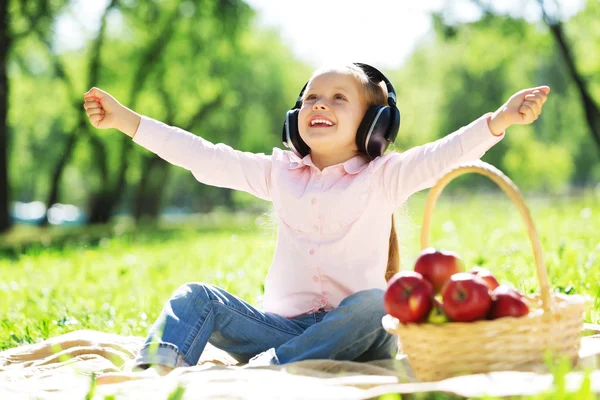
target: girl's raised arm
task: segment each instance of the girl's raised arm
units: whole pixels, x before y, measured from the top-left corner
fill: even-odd
[[[383,168],[382,183],[384,190],[393,206],[397,207],[404,203],[409,196],[418,191],[432,187],[445,171],[463,162],[473,161],[481,158],[487,151],[504,137],[504,131],[510,126],[516,124],[529,124],[535,121],[540,115],[550,89],[547,85],[519,91],[512,96],[495,113],[489,113],[443,138],[427,144],[413,148],[403,153],[396,153],[387,158]]]
[[[84,107],[92,125],[100,129],[115,128],[132,137],[134,141],[172,164],[189,170],[198,181],[209,185],[245,191],[265,200],[270,200],[271,172],[271,156],[239,151],[221,143],[214,144],[198,136],[179,128],[170,126],[163,123],[138,114],[120,104],[112,95],[94,87],[84,95]]]

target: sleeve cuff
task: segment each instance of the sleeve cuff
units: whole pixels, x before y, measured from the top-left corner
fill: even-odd
[[[471,154],[471,157],[480,158],[492,147],[503,139],[505,135],[504,131],[499,135],[494,135],[491,131],[488,124],[488,119],[491,115],[491,113],[487,113],[471,123],[467,128],[461,137],[464,151],[467,154]]]

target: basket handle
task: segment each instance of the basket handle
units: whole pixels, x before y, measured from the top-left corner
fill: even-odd
[[[425,206],[423,223],[421,231],[421,248],[424,249],[430,246],[430,233],[431,219],[436,202],[442,191],[452,180],[462,175],[469,173],[477,173],[486,176],[496,183],[508,196],[516,206],[525,221],[532,246],[537,270],[537,274],[540,285],[541,295],[543,309],[546,313],[550,311],[550,291],[547,272],[543,258],[543,254],[539,238],[529,211],[526,205],[522,195],[514,183],[498,169],[491,165],[482,161],[472,161],[474,162],[464,163],[447,171],[445,175],[430,189]]]

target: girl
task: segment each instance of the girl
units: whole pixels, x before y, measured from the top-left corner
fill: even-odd
[[[382,328],[381,319],[385,314],[383,300],[386,282],[399,268],[396,239],[392,215],[413,193],[432,186],[444,170],[465,161],[478,159],[504,136],[504,130],[513,124],[530,124],[539,117],[550,87],[544,86],[519,91],[495,112],[487,114],[442,139],[401,153],[384,151],[398,131],[399,118],[392,84],[375,68],[362,64],[317,70],[302,91],[295,108],[288,112],[282,138],[291,151],[274,148],[271,155],[240,152],[222,143],[214,144],[200,137],[133,112],[102,90],[93,87],[84,96],[84,107],[92,125],[99,129],[115,128],[132,137],[135,142],[173,164],[189,169],[198,181],[211,185],[246,191],[262,199],[272,201],[278,217],[278,239],[272,264],[266,278],[263,310],[258,309],[232,294],[207,283],[189,283],[177,289],[162,310],[135,362],[142,370],[152,365],[154,373],[164,374],[176,367],[195,365],[208,342],[250,365],[283,364],[305,359],[374,360],[394,357],[398,351],[396,339]]]

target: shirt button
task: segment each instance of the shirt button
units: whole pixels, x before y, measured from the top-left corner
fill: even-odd
[[[316,225],[313,226],[313,231],[316,232],[318,232],[319,231],[319,227]]]
[[[318,282],[319,279],[318,276],[313,276],[313,280],[314,282]]]
[[[318,203],[318,199],[317,198],[313,198],[311,202],[314,206],[316,204]]]
[[[314,255],[315,254],[315,250],[313,249],[312,248],[309,252],[310,255]]]

